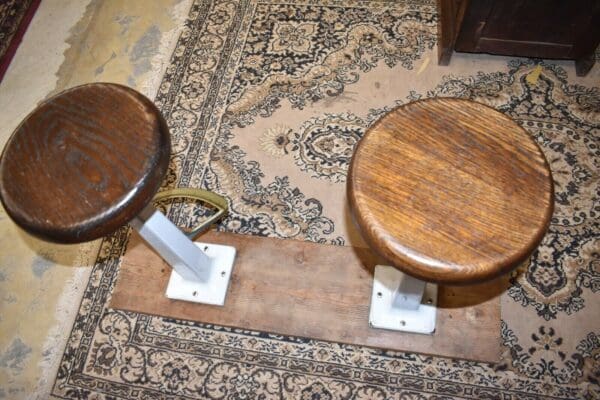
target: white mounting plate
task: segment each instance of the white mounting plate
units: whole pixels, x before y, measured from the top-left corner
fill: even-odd
[[[183,278],[174,270],[172,271],[166,291],[167,298],[207,304],[223,306],[232,272],[236,253],[235,247],[197,242],[195,243],[211,259],[211,263],[209,279],[205,282],[190,281]]]
[[[426,284],[420,306],[414,310],[398,308],[393,307],[393,300],[401,281],[406,278],[416,280],[391,266],[383,266],[379,265],[375,267],[374,281],[370,308],[369,323],[370,327],[410,332],[428,334],[432,334],[435,329],[437,305],[437,285],[430,283]]]

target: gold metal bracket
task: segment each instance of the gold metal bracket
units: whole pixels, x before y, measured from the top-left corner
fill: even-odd
[[[202,189],[194,188],[176,188],[174,189],[170,189],[160,192],[154,197],[153,201],[156,202],[174,198],[186,198],[201,201],[210,205],[217,209],[217,212],[215,213],[200,225],[189,231],[184,232],[188,238],[192,240],[202,233],[209,229],[210,226],[218,220],[226,216],[228,211],[228,207],[227,200],[223,197],[213,192]]]

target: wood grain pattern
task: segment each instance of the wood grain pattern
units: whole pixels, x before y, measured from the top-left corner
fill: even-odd
[[[348,182],[348,199],[355,219],[369,245],[402,271],[423,280],[449,284],[469,284],[491,279],[511,270],[528,257],[537,246],[548,228],[553,210],[553,182],[547,162],[539,147],[526,131],[509,118],[489,107],[466,100],[446,98],[437,98],[410,103],[397,108],[383,117],[370,128],[358,146],[351,164]]]
[[[25,230],[46,240],[68,243],[82,242],[104,236],[130,221],[152,198],[157,191],[167,169],[170,151],[170,138],[166,123],[152,102],[132,89],[114,84],[89,84],[70,89],[42,103],[19,126],[8,141],[0,159],[0,197],[9,216]]]
[[[368,317],[374,265],[383,261],[370,249],[326,245],[297,241],[239,235],[228,233],[209,232],[198,239],[203,242],[236,246],[237,255],[224,307],[199,304],[167,299],[164,294],[172,269],[134,233],[121,263],[118,280],[109,307],[143,313],[287,335],[402,351],[408,351],[489,362],[498,362],[501,354],[499,333],[500,325],[500,294],[506,289],[507,281],[503,280],[467,287],[439,287],[436,333],[432,335],[413,334],[369,328]]]

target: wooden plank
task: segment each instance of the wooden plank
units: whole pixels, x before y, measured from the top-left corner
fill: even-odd
[[[209,232],[201,237],[201,241],[235,246],[238,252],[225,305],[221,307],[198,304],[168,299],[164,295],[171,269],[134,233],[121,265],[119,276],[111,301],[112,308],[287,335],[401,351],[407,351],[496,363],[500,358],[500,308],[499,295],[506,287],[505,280],[465,287],[440,287],[437,331],[431,336],[375,329],[369,327],[368,318],[373,268],[381,260],[368,249],[325,245],[297,241],[247,236],[225,233]]]

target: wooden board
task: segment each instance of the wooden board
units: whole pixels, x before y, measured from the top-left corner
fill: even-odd
[[[369,249],[324,245],[297,241],[247,236],[225,233],[209,232],[199,239],[203,242],[232,245],[238,250],[226,303],[223,307],[204,305],[168,299],[164,296],[171,268],[134,233],[121,265],[118,280],[109,306],[113,308],[253,330],[401,351],[407,351],[496,363],[500,358],[500,308],[499,295],[506,289],[506,282],[497,280],[487,284],[461,287],[440,287],[436,332],[432,336],[375,329],[369,328],[368,317],[374,265],[382,262]]]

